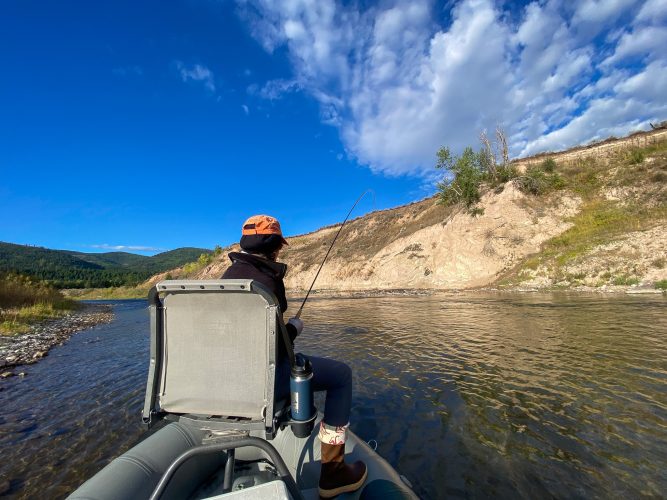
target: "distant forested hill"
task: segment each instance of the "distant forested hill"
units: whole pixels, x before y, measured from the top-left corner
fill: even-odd
[[[123,252],[95,253],[88,253],[57,250],[0,242],[0,272],[14,272],[32,276],[49,282],[59,288],[92,288],[128,285],[133,286],[153,275],[197,260],[201,254],[211,254],[211,250],[195,248],[181,248],[151,256],[145,256]]]

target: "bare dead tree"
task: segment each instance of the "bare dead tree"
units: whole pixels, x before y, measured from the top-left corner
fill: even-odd
[[[449,186],[456,192],[459,197],[462,196],[462,191],[457,185],[455,181],[452,181]]]
[[[491,176],[494,177],[496,176],[496,157],[493,150],[491,143],[485,130],[480,133],[480,140],[483,146],[483,151],[487,159],[487,167]]]
[[[509,163],[509,158],[508,145],[506,133],[499,124],[496,128],[496,136],[497,146],[500,150],[500,154],[502,158],[502,166],[507,166]]]

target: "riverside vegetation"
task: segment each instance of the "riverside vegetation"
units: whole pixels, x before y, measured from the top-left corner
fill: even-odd
[[[26,332],[29,328],[30,324],[40,320],[62,316],[77,308],[77,303],[64,297],[58,290],[46,283],[27,276],[13,273],[0,274],[0,334],[5,335]]]
[[[25,376],[25,371],[14,372],[13,368],[22,365],[31,364],[46,356],[52,347],[62,344],[75,332],[93,327],[101,323],[107,323],[111,321],[113,314],[109,305],[99,304],[82,304],[66,298],[51,285],[33,278],[13,273],[0,274],[0,380],[16,375]]]

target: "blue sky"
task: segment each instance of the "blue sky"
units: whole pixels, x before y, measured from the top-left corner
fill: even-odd
[[[211,247],[236,241],[243,219],[258,212],[278,216],[287,235],[296,235],[341,220],[357,197],[369,187],[376,195],[360,203],[358,214],[418,200],[434,192],[436,150],[444,144],[459,152],[466,145],[478,146],[478,134],[502,124],[509,136],[513,156],[558,149],[642,128],[667,118],[667,4],[664,0],[507,3],[478,0],[438,3],[424,1],[364,2],[356,3],[325,0],[247,1],[60,1],[6,0],[0,8],[0,241],[85,251],[122,249],[149,254],[183,246]]]

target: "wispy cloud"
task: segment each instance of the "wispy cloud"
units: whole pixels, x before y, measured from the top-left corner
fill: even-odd
[[[98,244],[88,245],[92,248],[114,251],[144,251],[148,252],[155,251],[164,251],[164,249],[156,247],[149,246],[135,245],[111,245],[106,243],[104,244]]]
[[[205,88],[212,92],[216,92],[215,80],[213,72],[205,66],[198,64],[191,66],[187,66],[181,61],[175,61],[174,63],[176,68],[179,72],[182,81],[186,82],[190,81],[201,82]]]
[[[260,87],[255,84],[248,86],[248,93],[252,95],[257,95],[268,100],[274,100],[282,98],[286,94],[300,90],[302,87],[300,83],[296,80],[275,79],[267,82],[261,87]]]
[[[267,52],[285,46],[293,68],[293,79],[271,81],[253,90],[265,99],[278,99],[287,92],[304,91],[319,100],[323,121],[338,127],[348,153],[377,172],[392,175],[412,174],[427,176],[432,170],[436,148],[445,144],[456,150],[475,143],[480,130],[503,125],[510,136],[513,156],[564,148],[610,135],[619,135],[667,117],[667,1],[616,0],[612,2],[585,0],[574,3],[551,0],[530,3],[517,13],[504,12],[494,0],[463,0],[455,3],[445,26],[436,24],[437,9],[430,0],[399,0],[361,9],[359,3],[328,0],[276,3],[269,0],[240,0],[240,14]]]
[[[249,109],[247,105],[241,105],[241,107],[243,110],[246,116],[250,115],[249,114]]]

